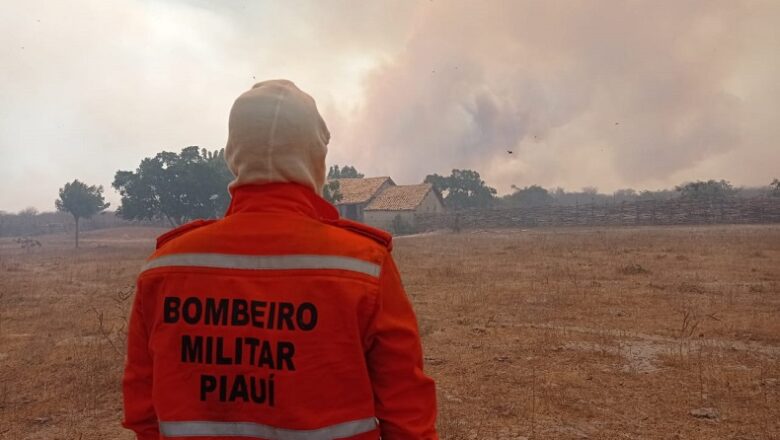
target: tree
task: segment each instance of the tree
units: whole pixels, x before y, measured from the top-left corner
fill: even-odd
[[[210,151],[194,146],[183,148],[180,154],[164,151],[151,158],[143,159],[136,171],[117,171],[112,185],[121,194],[121,204],[116,213],[124,219],[137,220],[165,219],[173,226],[177,226],[187,221],[197,218],[216,218],[224,213],[231,200],[226,186],[233,178],[224,160],[224,150]]]
[[[582,194],[585,195],[589,196],[594,197],[598,195],[598,188],[593,186],[587,186],[582,188]]]
[[[364,174],[358,172],[356,168],[352,166],[345,166],[341,169],[338,165],[334,165],[329,168],[327,179],[332,180],[330,179],[347,178],[363,178]]]
[[[79,222],[81,218],[89,218],[109,207],[109,203],[106,203],[103,196],[103,186],[90,186],[78,180],[74,180],[73,182],[67,183],[59,191],[59,198],[55,202],[55,206],[58,211],[70,213],[74,217],[75,225],[75,247],[78,248],[79,244]]]
[[[39,211],[34,207],[28,207],[19,211],[18,215],[23,218],[28,219],[32,219],[38,215]]]
[[[22,230],[26,230],[29,234],[36,229],[38,224],[37,218],[40,212],[34,207],[28,207],[19,211],[17,215],[19,220],[20,225]]]
[[[451,176],[441,176],[437,174],[428,175],[425,179],[425,183],[431,183],[436,191],[443,197],[444,202],[447,207],[456,209],[471,208],[484,208],[492,205],[495,201],[494,197],[496,193],[495,189],[486,185],[486,184],[480,177],[478,172],[471,170],[463,170],[453,169]]]
[[[528,186],[522,189],[513,185],[514,192],[512,194],[508,195],[503,198],[506,203],[511,206],[526,207],[532,207],[547,206],[553,203],[554,199],[546,189],[537,185]]]
[[[771,190],[770,194],[775,197],[780,197],[780,180],[778,179],[774,179],[770,185],[771,189]]]
[[[663,189],[661,190],[643,190],[638,193],[637,198],[639,200],[670,200],[678,196],[675,190],[667,189]]]
[[[342,200],[343,196],[340,191],[340,183],[336,180],[330,180],[323,188],[323,198],[332,204],[334,204],[341,200]]]
[[[612,196],[613,202],[631,202],[635,201],[639,198],[639,194],[636,190],[629,188],[624,189],[619,189],[614,192]]]
[[[700,181],[692,182],[677,186],[675,190],[680,193],[680,197],[685,200],[714,202],[717,201],[722,201],[731,197],[735,196],[738,191],[728,181],[722,180],[718,181],[712,180]]]

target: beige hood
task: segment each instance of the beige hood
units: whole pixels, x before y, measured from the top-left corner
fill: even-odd
[[[330,134],[326,125],[319,113],[314,100],[289,80],[269,80],[257,84],[250,90],[238,97],[231,110],[229,120],[229,134],[225,152],[226,162],[235,179],[230,183],[229,188],[245,184],[260,184],[278,182],[293,182],[308,186],[320,195],[325,181],[326,170],[325,161]]]

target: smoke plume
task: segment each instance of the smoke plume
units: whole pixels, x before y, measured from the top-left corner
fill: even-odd
[[[422,7],[403,51],[366,77],[364,104],[351,128],[350,144],[367,146],[362,161],[367,164],[376,153],[383,153],[383,171],[404,180],[414,180],[431,171],[446,172],[453,168],[475,168],[505,191],[511,184],[577,187],[594,184],[603,187],[668,185],[682,178],[719,177],[697,173],[697,168],[711,159],[741,150],[753,166],[760,166],[763,139],[743,125],[747,109],[761,105],[738,84],[750,77],[757,65],[745,66],[745,57],[755,60],[768,54],[755,49],[755,27],[771,28],[771,22],[758,19],[761,15],[778,17],[778,8],[768,4],[721,1],[659,2],[655,1],[509,2],[438,2]],[[747,175],[734,164],[732,170],[722,170],[724,178],[740,179]],[[778,49],[777,32],[763,36],[762,44]],[[768,61],[771,69],[777,73],[777,61]],[[766,109],[774,112],[776,104]]]

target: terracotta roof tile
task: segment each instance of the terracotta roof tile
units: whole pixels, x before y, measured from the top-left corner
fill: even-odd
[[[371,198],[375,196],[377,192],[384,183],[388,181],[394,185],[390,177],[372,177],[370,178],[346,178],[336,179],[339,183],[339,191],[342,195],[342,199],[335,204],[337,205],[364,203],[368,202]]]
[[[380,193],[364,210],[414,210],[423,200],[428,192],[432,190],[432,185],[427,183],[415,185],[403,185],[390,187]]]

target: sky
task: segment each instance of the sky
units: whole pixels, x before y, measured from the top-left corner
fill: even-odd
[[[575,190],[588,186],[607,193],[621,188],[659,189],[698,179],[726,179],[739,186],[767,185],[780,175],[780,25],[780,1],[609,0],[501,1],[413,0],[362,1],[38,0],[0,0],[0,210],[13,212],[29,207],[53,211],[58,189],[73,178],[104,187],[107,198],[115,208],[120,198],[110,185],[117,170],[134,170],[144,157],[193,145],[214,149],[223,148],[227,137],[227,116],[234,99],[257,81],[288,78],[314,97],[331,131],[328,164],[353,165],[368,175],[390,175],[398,183],[418,183],[431,173],[447,174],[454,168],[476,170],[502,194],[531,184]]]

